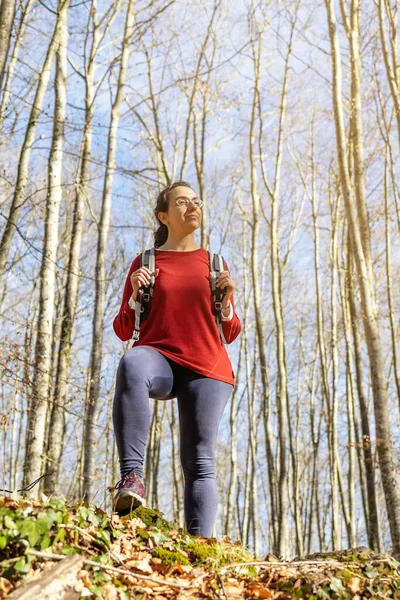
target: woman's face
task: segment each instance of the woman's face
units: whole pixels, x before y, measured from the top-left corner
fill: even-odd
[[[168,226],[169,230],[175,231],[178,233],[195,231],[199,227],[201,220],[201,208],[195,205],[199,199],[195,192],[190,188],[185,186],[178,186],[169,192],[168,197],[169,197],[168,212],[158,212],[159,219]]]

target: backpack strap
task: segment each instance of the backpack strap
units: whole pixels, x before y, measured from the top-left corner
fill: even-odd
[[[135,342],[139,340],[140,334],[140,326],[141,322],[147,319],[150,313],[151,305],[151,298],[153,297],[155,281],[155,249],[152,248],[140,254],[140,266],[146,266],[150,271],[150,283],[148,286],[139,288],[137,295],[135,306],[135,324],[132,339],[132,347]]]
[[[224,263],[223,258],[220,254],[215,254],[209,251],[210,265],[210,270],[212,274],[211,283],[211,287],[213,307],[213,314],[215,315],[218,328],[220,333],[221,339],[224,344],[227,344],[223,331],[221,315],[223,298],[225,297],[226,293],[223,289],[216,287],[216,281],[220,272],[224,271]]]

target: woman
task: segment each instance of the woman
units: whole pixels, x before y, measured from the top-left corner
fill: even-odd
[[[233,371],[225,346],[222,342],[215,317],[212,312],[209,257],[208,252],[197,246],[193,235],[201,221],[201,202],[187,182],[175,182],[159,194],[154,212],[160,228],[155,232],[155,284],[149,317],[141,324],[139,341],[122,357],[118,368],[113,413],[114,428],[119,454],[122,479],[117,483],[113,510],[122,514],[144,502],[144,487],[142,473],[150,421],[149,397],[158,400],[177,398],[180,429],[180,453],[185,482],[184,503],[186,527],[191,534],[210,538],[217,511],[218,495],[215,474],[215,452],[219,423],[235,382]],[[132,263],[125,285],[120,310],[113,323],[115,332],[121,340],[126,341],[132,337],[135,317],[135,300],[140,287],[146,287],[150,281],[150,271],[145,267],[140,267],[140,255]],[[225,270],[219,274],[216,285],[226,291],[222,304],[222,328],[227,344],[235,340],[242,328],[234,309],[233,292],[235,287],[225,262]]]

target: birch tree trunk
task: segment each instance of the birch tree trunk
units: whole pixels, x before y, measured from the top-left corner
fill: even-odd
[[[129,42],[134,21],[133,0],[128,0],[119,73],[115,98],[112,106],[107,151],[106,166],[99,229],[96,262],[96,282],[95,303],[93,321],[91,354],[90,363],[91,383],[85,421],[84,452],[84,497],[89,500],[93,492],[94,469],[94,460],[96,444],[95,428],[97,423],[100,388],[101,360],[103,335],[104,306],[105,294],[105,264],[112,198],[112,187],[115,169],[115,163],[118,125],[120,120],[120,113],[126,76],[129,53]]]
[[[52,68],[54,57],[59,44],[60,35],[69,5],[70,0],[60,0],[55,27],[39,77],[38,83],[29,118],[28,123],[19,158],[18,169],[13,197],[6,224],[0,243],[0,280],[3,275],[6,265],[12,240],[17,227],[21,211],[25,198],[25,192],[29,174],[28,169],[30,156],[36,133],[38,119],[39,119],[44,98]]]
[[[15,68],[17,62],[22,41],[25,30],[27,18],[32,4],[33,4],[34,0],[27,0],[25,7],[22,10],[15,42],[10,59],[9,64],[6,70],[4,81],[4,90],[1,98],[0,111],[0,131],[4,121],[6,109],[7,107],[10,95],[11,83],[13,79]]]
[[[238,363],[238,367],[236,375],[236,384],[232,395],[230,413],[230,465],[227,501],[224,529],[226,535],[231,535],[232,523],[235,506],[235,496],[238,483],[237,443],[237,402],[238,386],[240,379],[243,358],[248,330],[246,329],[246,335],[240,335],[240,341]],[[244,321],[247,321],[247,317],[250,306],[250,295],[245,291],[244,295],[245,299],[245,304]],[[245,265],[247,265],[246,240],[246,236],[243,234],[243,245],[244,243],[243,253]],[[246,290],[248,278],[247,268],[245,266],[244,273],[244,290]]]
[[[346,399],[348,431],[348,456],[349,466],[347,479],[348,483],[349,513],[349,522],[347,525],[349,547],[354,547],[356,543],[355,518],[356,520],[355,509],[356,498],[355,489],[356,483],[355,462],[355,451],[357,451],[357,455],[359,467],[359,475],[360,489],[368,537],[369,535],[369,524],[367,500],[365,490],[365,471],[364,464],[362,460],[362,442],[359,435],[355,410],[355,380],[353,366],[353,359],[351,333],[351,323],[348,299],[347,280],[348,275],[346,262],[338,266],[339,273],[344,273],[339,279],[340,283],[340,292],[343,320],[343,324],[346,354]],[[342,238],[346,241],[346,228],[343,226]]]
[[[361,335],[359,329],[359,321],[357,314],[353,281],[352,264],[353,263],[350,252],[350,239],[348,243],[349,254],[347,272],[347,292],[353,338],[354,352],[354,358],[356,373],[356,386],[360,412],[362,439],[362,446],[367,486],[368,512],[368,518],[367,527],[369,546],[378,552],[381,551],[380,531],[377,504],[377,496],[375,472],[375,462],[372,451],[367,399],[364,383],[364,372],[362,360],[361,341]]]
[[[277,477],[272,446],[272,437],[270,429],[270,394],[268,378],[268,371],[266,349],[266,338],[263,327],[258,253],[259,249],[260,209],[260,198],[257,188],[257,167],[255,157],[255,133],[260,77],[260,60],[262,44],[262,34],[258,34],[258,40],[251,39],[252,45],[254,76],[254,88],[249,135],[250,190],[252,205],[251,236],[251,269],[256,329],[256,338],[258,346],[262,388],[262,399],[264,415],[265,440],[269,479],[270,505],[270,526],[272,531],[273,549],[274,553],[280,554],[279,525],[279,503],[276,482]]]
[[[398,58],[398,33],[396,20],[398,8],[392,8],[391,3],[387,0],[378,0],[375,4],[378,10],[380,38],[387,77],[395,109],[394,111],[397,124],[399,147],[400,150],[400,66]],[[387,36],[386,27],[386,19],[385,12],[389,23],[389,33]]]
[[[85,75],[86,94],[85,99],[85,118],[80,157],[80,169],[76,187],[73,214],[72,232],[67,267],[67,277],[62,318],[62,325],[57,365],[54,399],[52,406],[48,444],[48,470],[51,474],[46,479],[45,494],[53,493],[56,489],[63,452],[62,434],[64,418],[64,407],[67,394],[72,338],[78,300],[78,291],[80,279],[80,256],[85,205],[88,192],[89,173],[91,158],[92,134],[92,123],[94,111],[94,77],[96,66],[95,59],[99,45],[107,29],[101,34],[99,25],[96,21],[97,1],[92,0],[88,26],[88,30],[92,20],[93,32],[90,53]]]
[[[16,4],[15,0],[2,0],[0,6],[0,91],[2,90],[4,77],[5,67],[9,50],[12,27],[15,14]]]
[[[270,231],[271,241],[271,248],[270,252],[271,262],[272,295],[276,334],[277,383],[276,398],[279,428],[279,487],[278,491],[279,509],[279,521],[278,538],[280,555],[285,555],[288,548],[288,476],[287,441],[287,422],[288,416],[287,412],[289,404],[287,372],[285,350],[285,338],[282,299],[281,263],[279,253],[278,219],[280,203],[280,173],[282,154],[283,135],[286,112],[286,102],[288,79],[288,68],[290,53],[290,43],[285,63],[284,79],[281,98],[279,121],[279,131],[276,168],[273,193],[270,194],[271,206]]]
[[[343,511],[346,523],[348,523],[345,501],[345,495],[341,484],[342,478],[340,462],[338,458],[337,421],[337,397],[338,375],[337,330],[337,316],[336,305],[337,283],[337,233],[338,227],[337,223],[339,203],[339,199],[334,207],[333,193],[329,190],[330,209],[331,207],[332,230],[330,244],[331,295],[330,311],[331,315],[331,339],[332,387],[331,393],[327,389],[327,397],[328,415],[327,425],[329,437],[330,472],[331,478],[332,500],[332,528],[333,550],[341,549],[341,537],[339,529],[339,513],[338,498],[337,494],[338,484],[341,491]],[[328,379],[329,375],[326,371],[325,377]],[[321,331],[321,339],[325,333]]]
[[[393,363],[394,378],[397,392],[399,406],[400,408],[400,372],[397,347],[398,343],[396,332],[396,322],[393,298],[391,267],[391,238],[390,225],[391,219],[389,203],[388,166],[388,152],[387,150],[385,164],[384,192],[385,200],[385,233],[386,255],[386,285],[388,301],[388,311],[389,315],[391,339],[392,343]]]
[[[62,171],[66,101],[67,61],[67,51],[68,35],[67,20],[69,1],[60,6],[59,29],[59,36],[56,62],[54,119],[52,146],[50,152],[44,242],[40,279],[40,292],[38,322],[38,331],[36,343],[32,402],[29,410],[27,440],[24,467],[24,483],[28,483],[28,476],[32,481],[41,476],[43,457],[46,413],[49,399],[51,356],[53,337],[53,317],[55,298],[56,259],[58,240],[59,212],[62,195]],[[37,485],[29,494],[33,498],[38,498],[39,488]]]
[[[322,390],[327,418],[329,457],[331,490],[332,496],[332,517],[331,521],[332,525],[332,546],[334,550],[339,547],[339,507],[336,462],[336,453],[332,451],[332,428],[330,424],[331,403],[329,381],[324,333],[325,329],[323,307],[321,291],[319,258],[320,250],[319,230],[317,208],[317,201],[315,195],[315,190],[313,190],[312,197],[312,212],[314,236],[314,263],[316,294],[317,322],[317,330],[319,354],[320,366],[322,382]]]
[[[332,89],[338,156],[342,188],[351,238],[351,244],[356,264],[361,296],[365,334],[369,356],[374,403],[376,434],[378,455],[392,540],[393,552],[396,557],[400,557],[400,497],[397,483],[389,418],[385,368],[381,344],[371,264],[368,264],[368,253],[364,252],[362,236],[357,218],[356,204],[346,162],[346,142],[342,102],[340,51],[336,26],[336,21],[332,0],[325,0],[327,11],[329,32],[331,45],[332,75]],[[359,69],[357,64],[352,68]]]

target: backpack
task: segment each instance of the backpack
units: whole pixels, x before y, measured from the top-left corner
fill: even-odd
[[[155,279],[155,248],[151,248],[140,254],[140,266],[144,266],[148,268],[151,274],[150,283],[147,287],[143,287],[139,288],[135,305],[135,324],[132,339],[132,346],[139,340],[141,323],[148,318],[151,308],[151,299],[154,293]],[[213,303],[212,308],[213,314],[215,315],[222,342],[227,343],[223,332],[221,316],[222,305],[222,301],[226,293],[225,290],[216,287],[216,280],[220,272],[224,270],[224,262],[222,256],[209,251],[210,269],[213,275],[211,282],[211,290]]]

